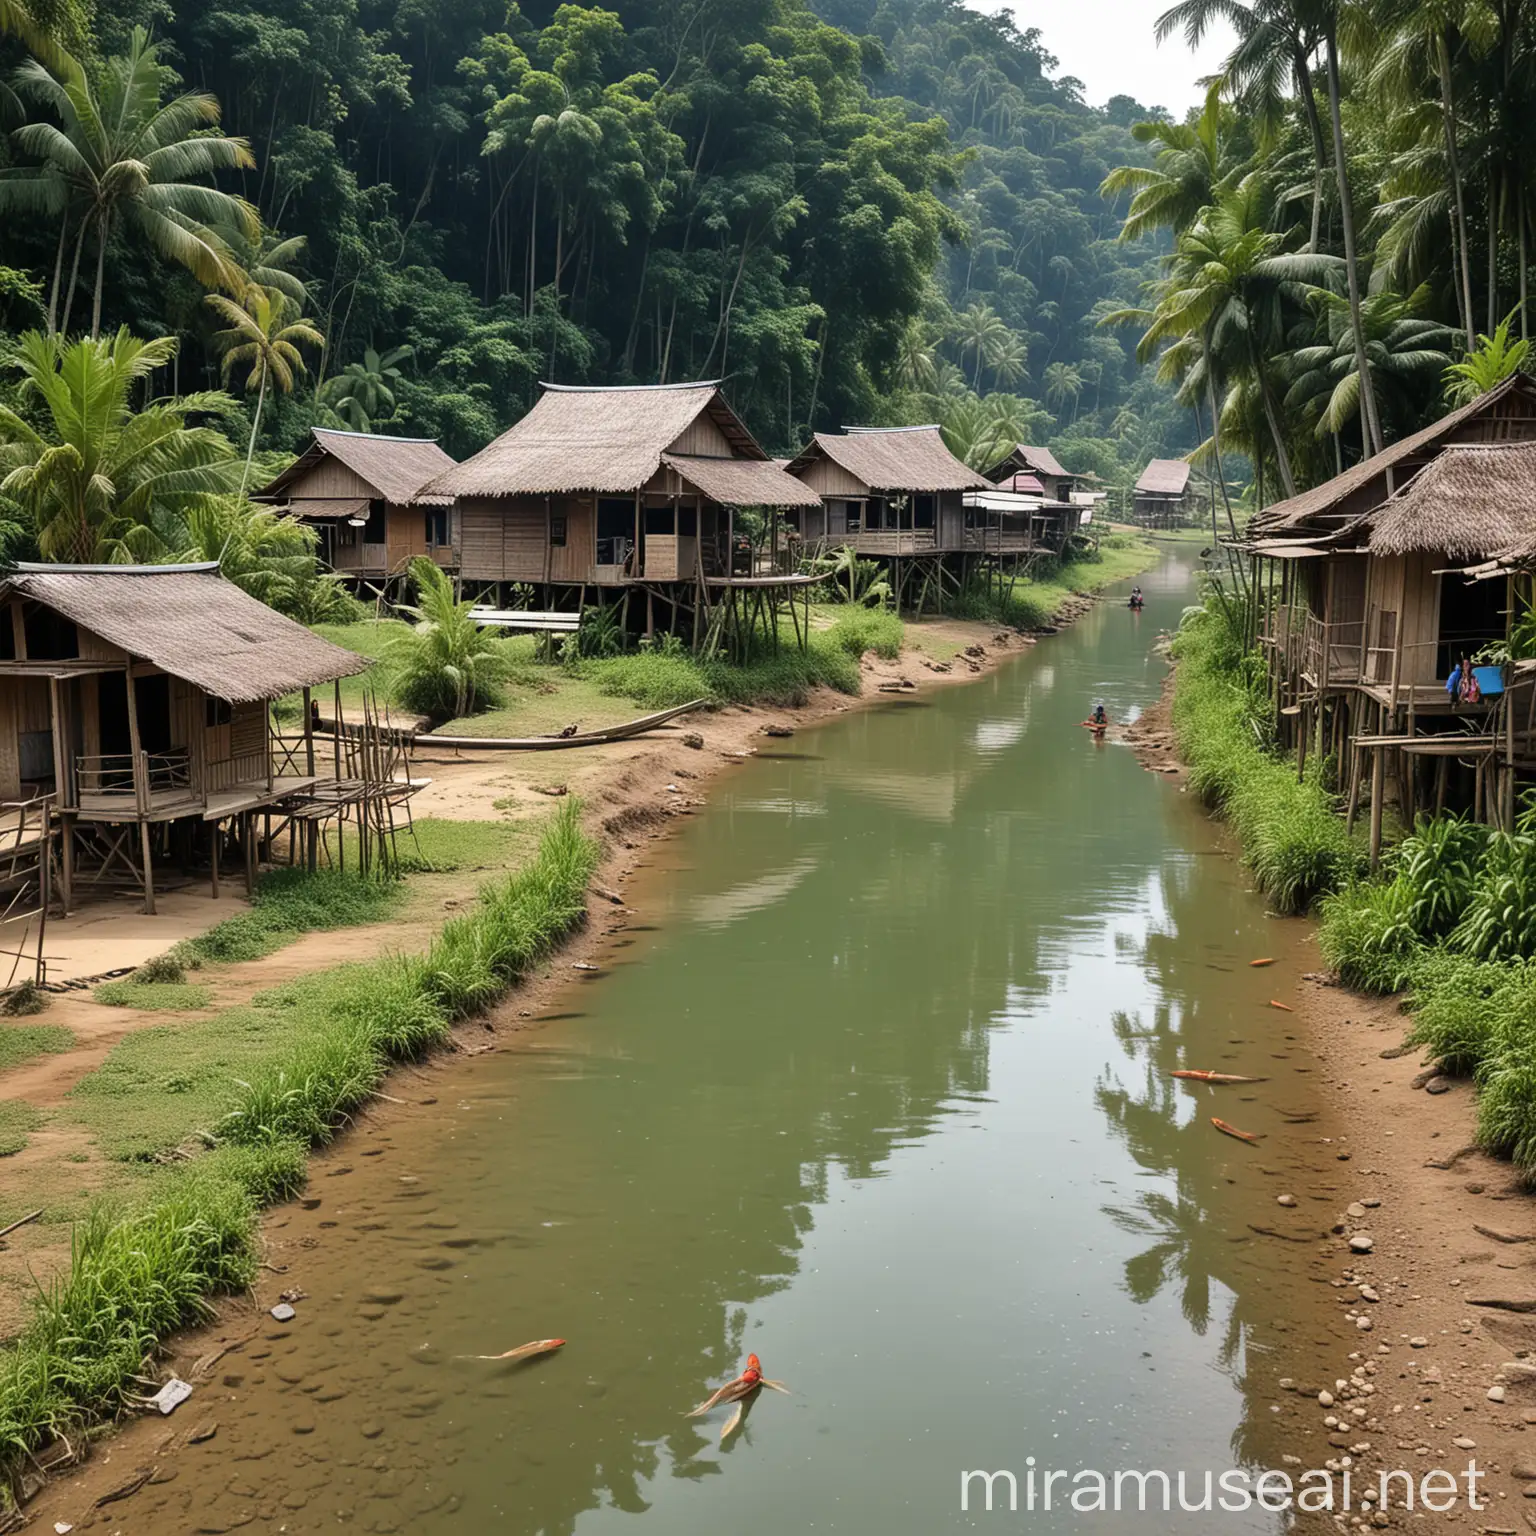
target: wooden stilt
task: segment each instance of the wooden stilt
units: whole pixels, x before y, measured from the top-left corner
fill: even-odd
[[[1369,856],[1370,868],[1374,871],[1379,867],[1382,837],[1383,787],[1383,750],[1379,745],[1372,749],[1372,773]]]

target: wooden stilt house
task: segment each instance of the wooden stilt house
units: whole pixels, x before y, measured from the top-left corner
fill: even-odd
[[[532,585],[555,607],[619,600],[630,626],[688,628],[701,640],[731,612],[776,617],[780,605],[807,592],[813,579],[779,567],[776,523],[783,509],[817,509],[820,498],[767,457],[713,381],[677,385],[606,387],[544,385],[542,396],[522,420],[475,456],[429,481],[421,494],[455,501],[460,527],[460,574],[464,583],[500,598],[508,584]],[[750,540],[739,509],[764,509],[768,536]]]
[[[1032,545],[1059,554],[1093,512],[1095,505],[1105,499],[1104,493],[1080,491],[1077,478],[1064,469],[1048,448],[1020,443],[986,472],[986,478],[1002,493],[1034,497],[1039,504],[1026,511]]]
[[[1409,821],[1416,809],[1450,804],[1496,818],[1509,786],[1491,787],[1491,738],[1506,680],[1498,667],[1481,667],[1475,705],[1447,690],[1451,672],[1505,636],[1510,603],[1503,582],[1469,580],[1461,571],[1483,565],[1536,529],[1536,383],[1517,377],[1320,486],[1258,513],[1248,535],[1263,646],[1284,738],[1295,743],[1302,757],[1319,749],[1337,756],[1352,819],[1363,802],[1370,806],[1373,853],[1380,849],[1382,808],[1390,798]]]
[[[1147,528],[1173,528],[1190,520],[1195,506],[1190,487],[1191,466],[1185,460],[1152,459],[1136,482],[1133,491],[1133,515],[1136,522]]]
[[[340,575],[379,584],[399,575],[413,557],[426,555],[449,571],[458,567],[452,497],[424,494],[425,483],[453,466],[454,460],[434,441],[314,428],[310,445],[283,473],[256,493],[253,499],[274,504],[319,532],[321,557]]]
[[[209,565],[151,567],[21,565],[0,584],[0,800],[8,805],[46,803],[61,832],[61,894],[67,911],[80,885],[126,883],[142,888],[147,911],[154,911],[155,864],[186,861],[238,824],[249,859],[251,815],[312,787],[318,777],[309,720],[309,689],[366,670],[368,661],[325,640],[246,594]],[[304,738],[285,750],[276,743],[268,705],[279,696],[303,692]]]
[[[966,507],[966,493],[990,491],[991,483],[954,456],[945,444],[937,425],[902,428],[851,428],[841,434],[819,433],[789,465],[789,471],[819,495],[823,511],[806,522],[806,546],[824,549],[847,547],[884,565],[900,605],[921,606],[925,592],[940,600],[945,587],[963,584],[967,567],[993,551],[999,529],[997,516]],[[1012,529],[1019,553],[1027,549],[1027,525]]]

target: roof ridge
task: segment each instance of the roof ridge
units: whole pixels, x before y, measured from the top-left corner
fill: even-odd
[[[409,437],[391,434],[358,432],[346,429],[340,429],[316,426],[311,428],[312,434],[318,437],[322,434],[330,436],[397,443],[435,444],[440,440],[436,437]]]
[[[699,389],[716,389],[720,387],[721,380],[699,380],[673,383],[611,385],[581,384],[559,384],[539,380],[539,387],[547,392],[568,393],[609,393],[655,391],[673,391]]]

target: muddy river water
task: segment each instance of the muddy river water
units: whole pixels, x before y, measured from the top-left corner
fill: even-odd
[[[1270,918],[1213,824],[1171,783],[1078,727],[1096,698],[1120,721],[1154,701],[1165,671],[1152,646],[1192,596],[1191,562],[1177,554],[1145,578],[1147,610],[1135,617],[1113,595],[1074,628],[974,684],[852,713],[716,780],[706,809],[638,857],[630,918],[599,972],[574,979],[555,1016],[500,1053],[434,1071],[435,1103],[359,1131],[317,1164],[309,1208],[278,1213],[274,1230],[290,1272],[262,1278],[268,1305],[284,1283],[304,1288],[293,1324],[264,1326],[221,1361],[175,1426],[218,1425],[111,1520],[122,1531],[580,1532],[582,1536],[847,1532],[915,1536],[975,1529],[1271,1532],[1285,1522],[1260,1510],[1194,1515],[1079,1513],[990,1514],[960,1507],[962,1471],[1030,1468],[1213,1470],[1274,1465],[1303,1438],[1278,1378],[1336,1371],[1352,1333],[1318,1275],[1339,1146],[1314,1099],[1317,1064],[1269,998],[1286,996],[1307,961],[1303,926]],[[794,1395],[763,1394],[732,1443],[717,1444],[724,1411],[696,1421],[684,1411],[739,1370],[750,1350]],[[519,1367],[462,1359],[556,1334],[565,1352]],[[1256,1087],[1192,1088],[1166,1076],[1183,1065],[1269,1077]],[[1251,1148],[1211,1129],[1213,1113],[1265,1138]],[[1311,1214],[1275,1204],[1292,1182],[1308,1186]]]

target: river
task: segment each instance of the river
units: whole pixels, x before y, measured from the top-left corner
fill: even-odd
[[[1310,1092],[1312,1061],[1268,999],[1295,982],[1303,925],[1269,918],[1216,828],[1179,789],[1078,727],[1097,698],[1121,721],[1154,701],[1165,671],[1153,643],[1192,597],[1190,557],[1177,553],[1143,580],[1149,601],[1138,617],[1115,600],[976,683],[853,712],[717,779],[706,810],[645,851],[629,891],[636,913],[599,972],[574,980],[558,1013],[506,1051],[437,1074],[438,1104],[351,1139],[316,1168],[309,1209],[278,1216],[305,1247],[297,1319],[229,1355],[183,1416],[217,1420],[218,1434],[134,1500],[135,1529],[228,1530],[238,1511],[257,1511],[254,1530],[569,1533],[585,1536],[878,1532],[901,1536],[1017,1526],[1022,1518],[959,1509],[962,1470],[1188,1468],[1277,1465],[1288,1415],[1276,1379],[1342,1356],[1316,1245],[1266,1235],[1289,1179],[1326,1180],[1334,1152]],[[794,1395],[763,1394],[732,1444],[716,1443],[725,1412],[694,1421],[683,1412],[739,1370],[749,1349]],[[1051,1513],[1030,1518],[1042,1530],[1191,1530],[1189,1516]],[[570,1340],[562,1354],[517,1367],[463,1359],[553,1334]],[[1268,1075],[1259,1087],[1189,1088],[1165,1075],[1179,1065]],[[1223,1533],[1279,1530],[1278,1517],[1253,1511],[1204,1517]],[[1212,1113],[1267,1138],[1252,1148],[1216,1133]]]

